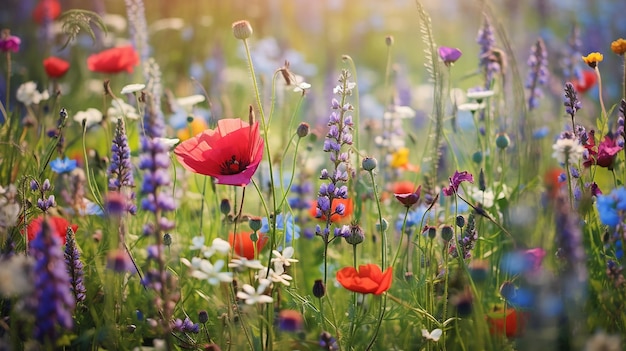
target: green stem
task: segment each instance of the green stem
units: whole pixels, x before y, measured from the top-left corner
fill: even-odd
[[[400,235],[400,241],[396,250],[393,261],[392,262],[391,267],[394,267],[400,251],[401,249],[403,236],[405,235],[406,226],[408,215],[410,209],[407,205],[403,221],[403,223]]]

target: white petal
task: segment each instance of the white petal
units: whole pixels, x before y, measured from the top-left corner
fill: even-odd
[[[120,93],[122,94],[126,94],[138,92],[142,90],[146,87],[145,84],[130,84],[123,87]]]

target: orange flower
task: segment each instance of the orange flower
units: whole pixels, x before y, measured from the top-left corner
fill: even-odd
[[[133,72],[134,68],[139,62],[139,56],[132,46],[129,45],[105,50],[97,54],[94,54],[88,57],[87,61],[88,69],[94,72],[109,73],[118,73],[124,71],[131,73]]]
[[[233,248],[235,253],[239,256],[244,257],[250,260],[254,259],[255,248],[254,247],[255,243],[251,240],[250,236],[254,232],[241,232],[236,234],[230,233],[229,236],[229,243]],[[259,252],[263,249],[269,238],[267,235],[257,233],[258,239],[256,242],[256,251]]]
[[[61,6],[58,0],[42,0],[37,4],[32,13],[33,20],[39,24],[43,24],[44,20],[48,20],[52,21],[59,17],[61,13]]]
[[[177,132],[177,137],[182,141],[188,140],[192,137],[201,133],[209,127],[203,118],[194,118],[192,122],[182,129]]]
[[[622,38],[616,40],[611,43],[611,49],[615,54],[620,55],[624,55],[625,52],[626,54],[626,40]]]
[[[554,199],[559,193],[561,189],[565,183],[563,182],[559,182],[559,178],[562,173],[564,173],[563,169],[557,168],[553,168],[549,170],[544,174],[544,184],[548,195],[550,199]]]
[[[497,311],[487,316],[487,321],[489,325],[489,330],[492,335],[502,335],[503,333],[508,337],[516,337],[522,335],[529,317],[527,312],[519,312],[513,308],[509,308],[504,311]]]
[[[331,215],[331,222],[336,223],[344,220],[345,219],[349,219],[353,212],[354,206],[352,199],[334,199],[332,202],[331,210],[334,214]],[[316,217],[317,211],[317,200],[312,200],[309,212],[312,217],[317,218],[326,222],[326,218],[325,214],[320,217]],[[343,204],[345,209],[343,215],[336,214],[336,209],[339,204]]]
[[[43,60],[43,65],[46,73],[49,77],[54,78],[59,78],[66,74],[70,67],[70,63],[66,61],[57,57],[52,56],[47,58]]]
[[[179,162],[187,169],[193,172],[213,177],[217,179],[218,184],[223,184],[237,186],[246,186],[251,180],[263,156],[264,141],[260,134],[258,121],[251,125],[239,119],[223,119],[218,121],[217,129],[208,129],[190,139],[183,142],[176,147],[174,151]]]
[[[339,270],[336,275],[337,281],[345,288],[351,291],[365,294],[372,293],[376,295],[379,295],[388,290],[390,287],[392,279],[392,267],[390,267],[383,273],[377,264],[367,264],[365,265],[360,265],[358,271],[353,267],[346,267]]]
[[[394,194],[402,194],[415,192],[416,188],[415,184],[411,181],[405,180],[401,181],[394,182],[391,186],[391,192]]]
[[[592,52],[586,56],[582,56],[583,61],[590,67],[595,69],[598,63],[602,61],[603,61],[603,56],[601,53],[597,52]]]
[[[54,234],[58,236],[62,244],[65,245],[66,239],[66,235],[67,227],[71,227],[74,232],[77,232],[78,226],[74,224],[70,224],[67,220],[61,217],[56,216],[48,217],[48,219],[50,225],[54,232]],[[42,224],[44,219],[43,215],[32,220],[27,226],[27,233],[29,242],[35,239],[36,235],[38,235],[41,230]]]
[[[582,79],[573,79],[572,83],[575,89],[579,93],[584,93],[590,89],[595,85],[597,80],[597,76],[594,71],[584,70],[582,73]]]

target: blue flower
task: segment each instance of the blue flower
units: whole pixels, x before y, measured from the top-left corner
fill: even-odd
[[[76,160],[72,160],[67,157],[63,158],[65,159],[58,158],[50,162],[50,167],[52,171],[58,174],[68,173],[74,170],[77,166],[77,162]]]
[[[285,239],[287,246],[291,246],[291,242],[295,239],[299,239],[301,230],[299,226],[295,224],[295,219],[291,214],[283,215],[281,212],[276,218],[276,230],[285,232]],[[267,234],[270,230],[269,222],[267,217],[263,217],[261,221],[262,221],[262,226],[259,232],[262,233]]]
[[[623,187],[612,190],[610,194],[604,195],[598,195],[596,204],[601,222],[612,227],[616,226],[621,221],[621,214],[617,211],[622,211],[626,210],[626,189]]]

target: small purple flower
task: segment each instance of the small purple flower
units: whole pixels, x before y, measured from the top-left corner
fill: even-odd
[[[458,188],[463,181],[467,181],[473,184],[474,179],[472,174],[465,171],[460,172],[456,171],[453,177],[449,178],[450,183],[449,187],[443,189],[444,195],[451,196],[455,194],[458,190]]]
[[[444,46],[442,46],[438,48],[438,53],[440,57],[446,66],[450,66],[454,63],[462,56],[462,51],[457,48],[448,47]]]
[[[5,52],[18,52],[20,47],[21,41],[19,37],[11,35],[9,30],[5,28],[0,36],[0,51]]]

